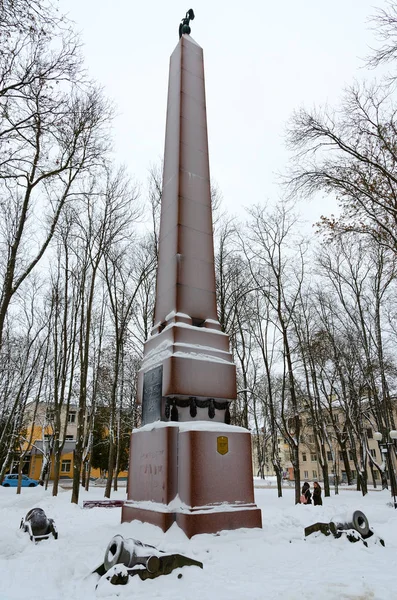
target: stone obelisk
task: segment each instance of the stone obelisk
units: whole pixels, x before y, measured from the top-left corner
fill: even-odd
[[[226,529],[261,526],[261,513],[254,503],[250,433],[245,429],[229,425],[229,402],[236,398],[236,369],[229,348],[229,338],[221,330],[217,315],[206,110],[203,54],[202,48],[184,31],[170,59],[169,82],[155,314],[155,324],[145,347],[138,383],[138,398],[142,405],[143,426],[133,432],[131,437],[128,496],[122,512],[122,521],[140,520],[158,525],[166,531],[175,521],[189,537],[197,533],[208,533]]]

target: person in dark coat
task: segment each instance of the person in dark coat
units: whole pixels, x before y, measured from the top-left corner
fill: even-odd
[[[305,482],[302,487],[302,496],[304,496],[305,500],[303,503],[307,504],[311,504],[312,503],[311,498],[310,486],[308,482]]]
[[[321,488],[321,487],[318,482],[314,482],[313,497],[313,504],[316,505],[322,505]]]

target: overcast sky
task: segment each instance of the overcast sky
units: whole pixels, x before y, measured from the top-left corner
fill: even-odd
[[[285,146],[285,125],[294,110],[302,106],[336,105],[344,88],[356,78],[374,77],[374,73],[365,70],[363,59],[376,42],[369,20],[376,7],[386,7],[386,0],[288,0],[267,2],[263,0],[229,1],[200,0],[190,5],[174,0],[111,0],[60,0],[60,8],[75,22],[85,45],[84,52],[89,73],[104,86],[107,94],[116,103],[118,114],[115,124],[115,145],[118,159],[127,165],[132,175],[140,182],[146,182],[148,169],[163,157],[169,57],[177,43],[179,22],[189,8],[194,8],[196,18],[191,24],[193,37],[204,49],[211,176],[218,184],[230,213],[242,215],[242,207],[265,200],[274,201],[280,194],[277,184],[277,173],[285,170],[289,156]],[[314,221],[327,209],[318,200],[305,208],[304,217]]]

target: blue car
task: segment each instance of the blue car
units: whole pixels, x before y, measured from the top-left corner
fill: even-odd
[[[10,474],[6,475],[2,483],[3,488],[4,487],[17,487],[18,483],[18,475],[16,474]],[[38,481],[32,479],[25,475],[22,475],[22,484],[21,482],[22,487],[34,487],[38,485]]]

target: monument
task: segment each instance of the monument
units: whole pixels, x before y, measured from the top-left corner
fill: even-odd
[[[236,398],[236,369],[229,347],[229,338],[221,330],[217,314],[205,92],[203,50],[190,36],[190,21],[195,17],[191,8],[179,27],[180,38],[170,60],[167,113],[155,312],[155,324],[146,343],[138,381],[138,401],[142,403],[142,427],[133,431],[131,438],[128,489],[128,498],[122,509],[122,521],[142,520],[168,529],[175,521],[188,536],[244,527],[261,527],[261,513],[254,503],[254,498],[250,433],[246,429],[230,425],[229,403]]]

